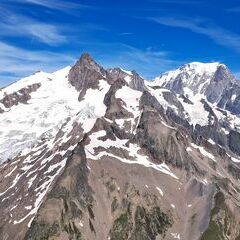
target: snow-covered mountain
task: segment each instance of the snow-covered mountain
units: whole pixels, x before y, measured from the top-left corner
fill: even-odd
[[[200,94],[204,94],[218,68],[223,67],[225,68],[225,66],[219,63],[207,63],[193,62],[183,66],[176,70],[165,73],[155,79],[154,84],[164,87],[170,88],[174,90],[178,93],[182,93],[188,94],[190,90],[193,95]]]
[[[167,72],[158,77],[154,80],[154,84],[169,89],[174,92],[178,94],[182,94],[191,98],[198,96],[203,96],[211,103],[213,103],[222,108],[230,111],[235,114],[240,114],[240,85],[239,83],[224,64],[216,63],[204,63],[194,62],[185,65],[174,71]]]
[[[0,239],[8,240],[31,239],[109,239],[114,240],[121,239],[182,239],[186,240],[209,239],[222,239],[237,240],[240,236],[240,209],[239,205],[240,195],[239,185],[240,173],[240,85],[225,65],[218,63],[189,63],[174,71],[165,73],[151,82],[146,81],[134,71],[126,71],[120,68],[104,69],[87,53],[82,55],[73,67],[68,67],[51,74],[39,72],[0,90]]]

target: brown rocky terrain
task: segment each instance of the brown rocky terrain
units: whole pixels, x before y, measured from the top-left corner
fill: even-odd
[[[118,240],[156,240],[160,239],[205,240],[240,240],[240,190],[239,183],[240,175],[238,115],[213,105],[206,99],[201,99],[196,104],[196,99],[159,86],[153,83],[149,84],[135,72],[128,72],[119,68],[106,70],[96,63],[89,54],[84,54],[69,71],[63,80],[71,90],[79,103],[69,104],[68,108],[76,108],[70,116],[65,117],[57,129],[43,134],[31,145],[4,161],[0,166],[0,239],[9,240],[75,239]],[[31,108],[31,104],[42,96],[35,97],[33,91],[45,95],[44,84],[54,84],[55,74],[50,83],[48,78],[25,88],[8,95],[1,102],[14,113],[13,106]],[[191,115],[190,106],[203,106],[198,115],[206,115],[206,124],[197,116]],[[21,90],[25,99],[17,98]],[[213,75],[216,80],[219,73]],[[30,97],[32,102],[26,104]],[[8,100],[14,96],[14,100]],[[2,116],[8,113],[2,112]]]

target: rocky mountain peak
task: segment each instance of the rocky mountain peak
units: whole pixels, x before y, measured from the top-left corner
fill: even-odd
[[[78,91],[84,88],[97,88],[99,79],[104,79],[106,76],[106,72],[99,64],[94,61],[92,57],[88,53],[84,53],[71,69],[70,69],[68,77],[69,77],[69,81]]]
[[[90,68],[98,70],[100,70],[101,67],[99,65],[93,58],[89,53],[83,53],[80,58],[77,62],[76,65],[80,65],[82,67]]]
[[[223,64],[219,64],[216,71],[215,71],[213,80],[216,81],[221,82],[219,81],[231,82],[235,80],[235,78],[230,71],[227,66]]]
[[[65,239],[107,239],[111,240],[122,239],[187,239],[220,239],[237,240],[240,235],[240,210],[239,206],[240,196],[239,184],[240,176],[240,116],[240,89],[235,82],[229,86],[223,84],[231,81],[228,71],[224,66],[211,64],[191,63],[166,74],[164,81],[168,83],[163,88],[147,82],[134,71],[126,71],[120,68],[105,70],[89,55],[85,52],[72,68],[68,67],[51,74],[39,73],[23,79],[4,89],[8,96],[0,102],[0,109],[5,110],[0,115],[0,176],[0,239],[10,240]],[[176,94],[179,90],[185,93],[200,94],[200,98]],[[217,105],[208,101],[217,97],[222,98]]]
[[[133,71],[135,70],[131,71],[132,75],[132,79],[130,83],[129,84],[130,87],[137,90],[142,91],[146,90],[146,87],[144,83],[144,79],[135,71]]]
[[[222,65],[219,65],[207,89],[205,94],[209,102],[218,104],[218,106],[226,109],[234,113],[235,114],[239,114],[239,108],[240,104],[237,100],[239,95],[240,95],[240,87],[239,83],[229,70],[225,65],[221,64]]]
[[[183,95],[189,98],[197,97],[200,98],[205,98],[211,103],[215,103],[220,107],[230,111],[235,114],[239,114],[239,110],[238,97],[240,94],[240,85],[227,66],[218,62],[209,63],[193,62],[184,65],[176,70],[167,72],[161,75],[154,80],[152,84],[153,85],[168,89],[177,94]]]
[[[108,71],[108,75],[111,80],[111,82],[113,82],[119,79],[121,79],[128,83],[129,87],[135,90],[142,91],[144,91],[146,88],[144,83],[144,79],[135,71],[127,71],[117,67],[118,68],[113,68],[106,70]]]
[[[108,75],[108,76],[110,79],[110,81],[114,82],[118,79],[124,79],[126,77],[131,75],[131,72],[127,71],[124,70],[118,67],[114,68],[107,69]]]
[[[174,71],[170,71],[165,73],[161,75],[155,79],[154,84],[166,88],[175,92],[179,94],[189,94],[193,95],[200,94],[206,95],[206,91],[210,90],[212,85],[216,85],[217,82],[226,87],[226,85],[230,84],[234,79],[234,78],[229,70],[225,65],[218,62],[209,63],[193,62],[184,65]],[[219,91],[215,94],[219,95]]]
[[[181,67],[179,68],[182,69],[193,69],[199,72],[201,71],[202,72],[212,72],[217,71],[215,70],[219,67],[218,66],[222,65],[221,63],[217,62],[206,63],[202,62],[191,62],[186,64],[185,64]]]
[[[164,73],[155,79],[154,83],[163,87],[174,85],[176,85],[176,82],[181,82],[182,87],[186,87],[193,88],[197,87],[198,85],[208,81],[211,76],[212,78],[218,68],[221,64],[217,62],[211,63],[191,62],[193,63],[188,63],[173,71],[171,71]],[[179,89],[180,92],[183,89]]]

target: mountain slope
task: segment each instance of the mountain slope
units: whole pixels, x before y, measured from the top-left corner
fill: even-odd
[[[234,114],[240,114],[240,107],[239,103],[240,99],[240,84],[234,77],[226,66],[222,64],[218,63],[204,63],[194,62],[185,65],[175,71],[171,71],[163,74],[155,79],[154,84],[169,89],[178,94],[189,95],[189,97],[202,96],[206,97],[209,102],[217,105],[217,106],[227,110]]]
[[[238,85],[222,64],[207,65],[195,63],[164,75],[152,83],[145,81],[135,72],[125,71],[119,68],[105,69],[95,62],[89,54],[83,54],[73,67],[69,67],[52,74],[38,73],[1,90],[1,135],[0,196],[0,239],[136,239],[223,239],[236,240],[240,237],[239,218],[239,206],[240,150],[239,117],[236,112],[219,106],[220,102],[212,101],[207,98],[222,90],[215,88],[208,94],[212,85],[216,82],[222,82],[224,78],[229,86]]]

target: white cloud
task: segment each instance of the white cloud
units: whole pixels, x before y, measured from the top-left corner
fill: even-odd
[[[105,44],[95,43],[94,47],[90,52],[99,62],[99,63],[105,67],[121,67],[130,70],[135,70],[140,74],[149,79],[155,77],[164,71],[172,69],[182,63],[171,60],[168,53],[163,51],[157,51],[151,48],[143,50],[138,49],[131,46],[119,43],[107,43]],[[47,51],[32,51],[13,46],[0,41],[0,87],[6,84],[7,81],[11,81],[18,78],[29,75],[36,71],[40,70],[44,71],[51,72],[66,66],[71,65],[75,62],[76,58],[67,53],[55,53]],[[82,49],[86,50],[88,49],[87,45]],[[107,51],[111,48],[111,52]]]
[[[26,76],[39,70],[50,72],[54,71],[60,68],[74,63],[74,58],[67,54],[56,53],[47,51],[32,51],[20,48],[7,44],[3,42],[0,42],[0,87],[8,80],[13,80],[14,78]]]
[[[192,5],[201,4],[202,6],[203,2],[202,1],[196,0],[151,0],[151,1],[159,3],[173,4],[186,5]]]
[[[124,32],[117,34],[120,36],[124,36],[133,35],[133,33],[129,32]]]
[[[58,0],[8,0],[4,0],[4,2],[15,2],[21,4],[32,4],[47,8],[55,10],[59,10],[64,11],[83,8],[89,8],[89,6],[87,5],[82,4],[70,1]]]
[[[4,13],[1,14],[0,19],[0,36],[24,36],[30,38],[34,40],[35,39],[40,42],[53,46],[58,45],[67,41],[67,40],[66,36],[62,33],[63,29],[58,26],[51,24],[40,22],[34,19],[17,14],[13,13],[14,12],[5,11],[5,15]]]
[[[239,13],[240,11],[240,7],[234,7],[236,8],[232,8],[226,9],[227,12],[234,13]]]
[[[172,60],[169,55],[169,53],[164,51],[160,51],[150,47],[143,50],[125,44],[119,43],[109,43],[107,44],[101,44],[96,45],[93,54],[96,55],[98,60],[106,67],[121,67],[127,70],[135,70],[146,78],[151,79],[157,76],[161,73],[165,71],[170,70],[182,63]],[[111,50],[109,53],[109,48]]]
[[[154,21],[159,24],[172,27],[175,27],[187,29],[193,32],[204,35],[210,38],[218,44],[222,45],[223,46],[230,47],[240,52],[240,36],[230,31],[215,25],[206,20],[202,19],[179,18],[167,17],[156,17],[154,18],[147,18],[150,20]]]

